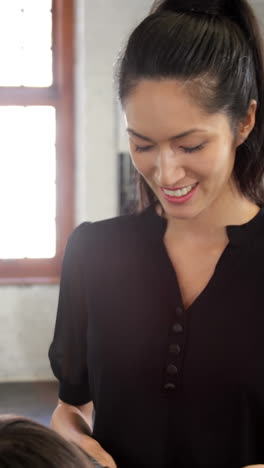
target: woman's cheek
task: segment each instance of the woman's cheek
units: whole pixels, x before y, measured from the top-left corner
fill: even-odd
[[[151,158],[147,158],[143,156],[145,155],[132,153],[131,156],[133,164],[137,171],[141,173],[145,177],[152,173],[153,165]]]

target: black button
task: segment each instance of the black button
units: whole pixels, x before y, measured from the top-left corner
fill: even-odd
[[[167,390],[171,391],[176,389],[176,385],[173,383],[167,383],[164,385],[164,389]]]
[[[183,312],[184,312],[182,307],[178,306],[177,308],[176,306],[176,315],[178,316],[182,316]]]
[[[178,355],[180,354],[181,350],[181,348],[179,344],[170,344],[169,346],[169,350],[171,354]]]
[[[183,326],[179,323],[174,323],[172,327],[172,329],[173,333],[178,334],[183,332]]]
[[[176,366],[172,364],[169,364],[167,367],[167,374],[170,375],[176,375],[178,372],[178,370]]]

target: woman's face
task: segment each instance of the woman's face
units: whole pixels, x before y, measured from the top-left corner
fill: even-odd
[[[167,216],[177,217],[185,219],[195,217],[208,208],[215,202],[226,198],[227,194],[231,193],[234,186],[232,176],[237,145],[227,116],[220,113],[208,115],[197,105],[186,89],[183,83],[173,80],[142,80],[126,99],[124,107],[127,124],[132,160],[137,170],[144,178],[158,198]]]

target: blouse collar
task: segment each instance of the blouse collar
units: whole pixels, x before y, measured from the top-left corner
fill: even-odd
[[[227,234],[229,239],[230,245],[239,246],[243,244],[251,241],[259,236],[264,235],[264,207],[261,207],[260,211],[249,221],[247,223],[240,225],[230,225],[226,226]],[[152,204],[144,210],[141,214],[148,220],[148,224],[151,232],[156,240],[160,240],[164,236],[167,226],[167,220],[163,217],[157,214],[155,207],[155,204]]]

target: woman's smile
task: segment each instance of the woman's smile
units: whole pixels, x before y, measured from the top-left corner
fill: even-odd
[[[192,198],[198,186],[198,183],[196,183],[191,185],[183,187],[184,188],[170,189],[166,189],[162,187],[161,188],[162,193],[163,191],[164,197],[169,203],[185,203]]]
[[[186,87],[175,80],[145,80],[141,81],[127,98],[124,107],[127,123],[132,160],[137,170],[142,176],[155,194],[167,216],[190,219],[196,217],[209,209],[215,211],[214,203],[233,196],[232,191],[234,187],[233,178],[233,172],[236,150],[236,144],[228,116],[221,113],[207,115],[190,95]]]

